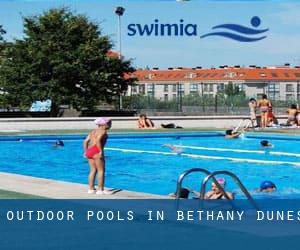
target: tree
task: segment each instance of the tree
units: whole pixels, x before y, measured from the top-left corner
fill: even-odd
[[[70,105],[78,110],[85,108],[92,109],[101,101],[111,103],[115,97],[127,90],[128,86],[136,80],[127,76],[134,71],[130,61],[122,60],[117,57],[107,55],[113,46],[108,37],[102,35],[97,24],[90,22],[86,16],[80,15],[75,15],[66,8],[51,9],[38,16],[24,17],[24,38],[15,41],[6,51],[6,57],[0,70],[0,86],[5,93],[5,97],[10,104],[16,106],[30,106],[33,101],[52,99],[52,113],[56,114],[60,105],[65,104]]]
[[[3,39],[2,35],[6,33],[6,31],[4,30],[2,25],[0,25],[0,41],[3,41]]]
[[[223,95],[226,94],[222,98],[226,106],[228,106],[232,108],[235,106],[243,106],[246,104],[245,93],[243,90],[241,90],[239,86],[234,84],[231,82],[229,82],[225,87],[225,89]],[[220,98],[222,95],[222,93],[220,93]]]
[[[230,97],[238,95],[243,95],[244,93],[244,91],[240,90],[239,86],[237,85],[235,85],[231,82],[230,82],[226,85],[225,86],[225,94]]]
[[[6,33],[6,32],[3,28],[1,24],[0,27],[0,62],[1,64],[2,52],[4,50],[5,44],[4,40],[2,35]]]

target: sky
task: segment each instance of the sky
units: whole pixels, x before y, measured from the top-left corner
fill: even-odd
[[[103,34],[108,35],[114,44],[114,49],[118,51],[117,18],[114,12],[115,6],[123,6],[126,10],[121,19],[122,23],[122,55],[132,60],[134,66],[139,68],[150,67],[166,68],[171,67],[217,67],[221,65],[236,65],[247,66],[253,64],[262,66],[275,65],[281,65],[287,63],[294,65],[300,65],[300,5],[296,0],[281,1],[277,0],[194,0],[186,2],[178,2],[174,0],[64,0],[50,1],[44,0],[0,0],[0,23],[7,32],[5,39],[10,40],[23,38],[22,16],[38,15],[50,8],[57,7],[68,7],[75,13],[87,15],[91,21],[97,22],[100,26]],[[267,36],[266,38],[255,42],[239,42],[223,37],[211,36],[200,39],[200,36],[216,30],[212,30],[213,26],[224,24],[236,24],[253,28],[249,22],[253,16],[258,16],[262,22],[257,29],[270,29],[266,32],[255,36]],[[181,19],[185,25],[192,24],[197,26],[197,36],[138,36],[128,36],[128,24],[153,25],[156,18],[158,24],[179,24]]]

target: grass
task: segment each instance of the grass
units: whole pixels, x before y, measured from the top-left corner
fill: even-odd
[[[0,190],[0,199],[39,199],[44,197],[36,196],[28,194],[13,192],[4,190]]]

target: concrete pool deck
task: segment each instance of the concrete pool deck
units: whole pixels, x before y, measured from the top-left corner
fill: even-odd
[[[0,130],[32,130],[57,130],[66,129],[66,128],[75,130],[86,129],[94,129],[95,127],[94,121],[96,117],[71,117],[53,118],[0,118]],[[225,116],[152,116],[150,117],[153,121],[156,127],[159,129],[161,124],[173,123],[184,128],[203,128],[212,127],[220,129],[230,128],[239,124],[241,120],[248,119],[249,121],[249,116],[235,115],[227,115]],[[137,129],[137,117],[110,117],[112,120],[113,128],[118,129]],[[276,116],[280,123],[286,122],[288,116],[284,115],[285,116]]]
[[[103,195],[87,194],[87,185],[75,183],[33,177],[22,175],[0,172],[0,189],[20,193],[28,194],[45,198],[60,199],[167,199],[167,196],[163,196],[145,193],[128,191],[126,190],[115,190],[113,195]]]

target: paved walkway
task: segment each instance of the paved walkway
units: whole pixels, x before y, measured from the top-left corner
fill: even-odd
[[[0,118],[0,130],[49,130],[72,129],[94,129],[95,125],[93,121],[97,117],[69,117],[67,118]],[[230,128],[239,124],[242,119],[250,118],[248,116],[231,115],[227,116],[156,116],[150,117],[158,129],[162,126],[159,125],[164,124],[173,123],[184,128],[205,128],[209,127],[222,128]],[[112,117],[112,128],[117,129],[133,129],[137,128],[137,117]],[[286,122],[287,116],[276,116],[280,123]]]
[[[123,190],[115,190],[115,193],[112,195],[103,195],[87,194],[87,187],[86,185],[68,182],[58,181],[47,179],[14,174],[0,172],[0,189],[16,192],[40,196],[48,198],[65,199],[131,199],[159,199],[168,198],[165,196],[155,195],[144,193],[127,191]]]

